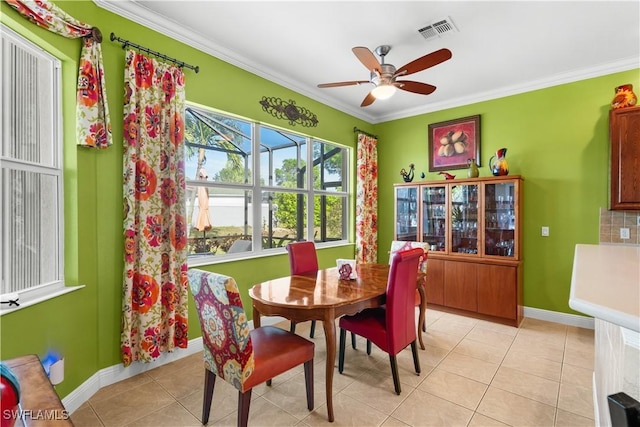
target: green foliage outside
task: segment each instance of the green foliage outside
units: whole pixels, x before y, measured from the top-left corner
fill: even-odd
[[[185,137],[187,142],[186,155],[187,159],[198,157],[197,171],[207,162],[207,156],[226,156],[225,165],[210,179],[215,182],[234,183],[247,183],[252,179],[250,168],[245,168],[245,162],[251,160],[238,152],[235,146],[242,146],[243,135],[234,120],[226,117],[216,117],[224,126],[208,121],[204,123],[198,118],[188,114],[185,129]],[[281,239],[271,241],[266,245],[280,246],[286,243],[286,239],[296,239],[304,237],[298,235],[298,203],[300,199],[303,218],[306,218],[306,194],[275,192],[271,201],[277,208],[274,213],[274,224],[278,225],[271,230],[263,223],[263,236]],[[190,246],[190,253],[225,253],[232,242],[238,238],[251,239],[238,227],[215,227],[207,232],[191,229],[190,238],[194,243]],[[342,218],[344,197],[330,196],[317,196],[314,201],[314,217],[315,239],[320,239],[322,212],[322,204],[324,202],[327,239],[342,239]],[[304,187],[298,185],[299,180],[304,183],[306,179],[307,168],[303,161],[299,166],[295,158],[283,160],[281,168],[276,168],[274,172],[275,184],[281,187],[294,189]],[[325,174],[342,177],[342,150],[337,150],[331,155],[325,155],[323,163]],[[314,169],[314,188],[321,188],[320,164],[315,164]],[[319,159],[322,154],[319,150],[333,147],[327,144],[314,143],[314,158]],[[192,217],[196,196],[195,191],[191,196],[191,212],[187,212],[188,218]],[[201,146],[195,147],[189,143]]]

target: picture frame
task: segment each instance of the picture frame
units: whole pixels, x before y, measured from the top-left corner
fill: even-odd
[[[437,123],[428,124],[428,131],[429,167],[429,172],[468,168],[468,159],[475,159],[476,166],[480,166],[480,115],[469,116]]]

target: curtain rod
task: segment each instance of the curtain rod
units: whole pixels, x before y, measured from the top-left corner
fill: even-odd
[[[353,130],[355,132],[359,132],[369,136],[377,139],[378,137],[378,136],[367,132],[357,128],[358,127],[354,127]]]
[[[113,32],[110,35],[110,41],[117,41],[121,43],[124,50],[128,46],[135,48],[171,62],[180,67],[184,67],[192,69],[197,73],[199,72],[199,66],[194,66],[170,57],[163,54],[121,38],[116,36]]]

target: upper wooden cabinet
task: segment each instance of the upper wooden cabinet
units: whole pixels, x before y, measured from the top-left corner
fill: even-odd
[[[521,257],[521,243],[522,179],[518,176],[503,176],[460,180],[436,181],[395,185],[395,202],[396,229],[394,235],[395,240],[428,242],[431,247],[431,254],[449,255],[454,257],[489,258],[518,261]]]
[[[610,115],[611,164],[610,186],[611,196],[610,210],[640,210],[640,107],[634,107],[611,110]]]

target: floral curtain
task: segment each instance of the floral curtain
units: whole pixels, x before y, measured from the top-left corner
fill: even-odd
[[[160,62],[129,49],[126,56],[125,77],[123,174],[124,182],[124,241],[125,257],[122,311],[121,354],[125,367],[134,361],[150,362],[164,352],[187,347],[188,306],[187,297],[187,231],[185,203],[184,137],[185,88],[183,71],[178,67]]]
[[[68,38],[84,38],[80,60],[77,90],[76,119],[76,129],[77,143],[83,146],[99,148],[106,148],[112,144],[111,128],[104,80],[101,47],[101,41],[102,37],[98,29],[90,26],[77,20],[52,3],[45,0],[4,0],[10,5],[33,23],[50,31]]]
[[[358,133],[357,156],[356,222],[356,258],[359,263],[377,263],[377,202],[378,196],[377,175],[378,171],[377,150],[377,139],[362,133]]]

